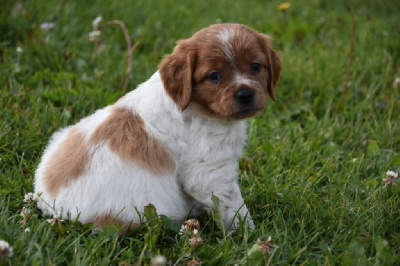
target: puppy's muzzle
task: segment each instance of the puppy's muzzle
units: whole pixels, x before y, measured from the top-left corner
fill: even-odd
[[[248,87],[242,87],[235,93],[234,98],[236,104],[234,113],[236,118],[243,118],[250,117],[254,115],[255,115],[263,109],[263,106],[260,106],[259,100],[257,98],[256,92]]]

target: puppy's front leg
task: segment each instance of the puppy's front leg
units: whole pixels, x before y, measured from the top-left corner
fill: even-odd
[[[221,191],[215,190],[217,191],[212,193],[220,199],[219,203],[220,211],[223,222],[226,229],[237,229],[239,225],[239,220],[245,220],[250,229],[254,229],[254,224],[252,220],[249,212],[243,200],[239,186],[237,182],[235,181],[227,184],[226,188]]]
[[[210,212],[215,208],[211,198],[213,194],[219,198],[220,202],[220,211],[223,222],[226,229],[234,229],[238,227],[239,217],[246,220],[249,228],[253,229],[254,225],[247,208],[241,195],[240,189],[237,181],[236,172],[233,176],[228,173],[233,171],[231,170],[224,171],[221,167],[211,173],[202,173],[205,175],[194,177],[192,174],[191,178],[184,183],[184,191],[197,201],[204,205],[205,209]]]

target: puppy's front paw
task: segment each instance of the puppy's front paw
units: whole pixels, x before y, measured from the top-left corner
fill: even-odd
[[[242,220],[245,218],[239,219],[237,216],[231,224],[229,229],[234,230],[238,229],[241,222],[240,220]],[[249,217],[247,216],[244,221],[247,225],[250,230],[254,230],[255,227],[254,224],[253,220]]]
[[[245,223],[246,223],[249,229],[252,230],[255,228],[254,223],[246,206],[244,205],[237,211],[233,211],[225,213],[224,226],[228,229],[234,230],[238,229],[240,224]]]
[[[250,230],[254,230],[255,228],[254,223],[252,219],[248,217],[246,220],[246,222]]]

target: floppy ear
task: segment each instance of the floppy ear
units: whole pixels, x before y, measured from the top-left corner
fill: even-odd
[[[179,107],[183,111],[186,109],[190,102],[192,90],[192,76],[194,71],[195,59],[195,53],[193,49],[189,49],[187,44],[187,40],[182,40],[184,41],[179,41],[172,54],[166,56],[159,66],[160,75],[166,91],[172,99]]]
[[[280,75],[282,67],[281,62],[276,52],[269,46],[269,42],[270,38],[269,36],[263,34],[259,34],[259,36],[260,44],[264,52],[267,56],[268,62],[267,69],[269,77],[267,88],[267,91],[272,100],[276,101],[275,96],[275,88],[279,80]]]

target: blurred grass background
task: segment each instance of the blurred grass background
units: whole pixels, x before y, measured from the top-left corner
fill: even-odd
[[[258,0],[236,1],[221,0],[211,1],[158,0],[136,1],[54,1],[17,1],[3,0],[0,9],[0,238],[9,242],[14,247],[14,256],[1,258],[3,264],[121,264],[148,263],[155,254],[164,254],[171,264],[186,264],[193,258],[206,264],[321,264],[366,265],[370,264],[393,265],[400,261],[400,220],[399,183],[391,187],[382,181],[387,170],[400,171],[400,99],[399,94],[400,18],[400,1],[354,0],[355,42],[351,73],[344,99],[340,98],[345,80],[351,36],[351,18],[349,1],[291,1],[287,11],[277,10],[282,1],[262,1]],[[156,69],[163,55],[171,52],[177,40],[190,37],[197,30],[218,22],[233,22],[245,24],[274,38],[272,44],[283,62],[282,76],[277,89],[277,104],[271,101],[262,115],[249,120],[249,136],[248,147],[240,164],[240,182],[245,200],[258,228],[250,232],[241,227],[236,234],[226,236],[215,225],[211,217],[203,217],[201,235],[206,243],[194,248],[177,235],[176,226],[167,219],[154,221],[125,236],[118,236],[115,227],[95,236],[90,235],[91,228],[72,221],[53,226],[30,204],[31,218],[23,227],[20,222],[24,195],[33,190],[33,174],[45,146],[51,134],[59,128],[73,123],[97,109],[110,104],[148,78]],[[129,74],[129,87],[120,87],[127,51],[124,35],[116,25],[104,29],[99,43],[91,43],[88,36],[92,29],[92,20],[101,15],[104,22],[117,19],[125,22],[132,43],[141,42],[133,54],[132,70]],[[264,240],[271,235],[275,251],[259,258],[248,253],[258,238]],[[54,28],[43,29],[44,22],[53,23]],[[23,232],[29,226],[31,233]]]

